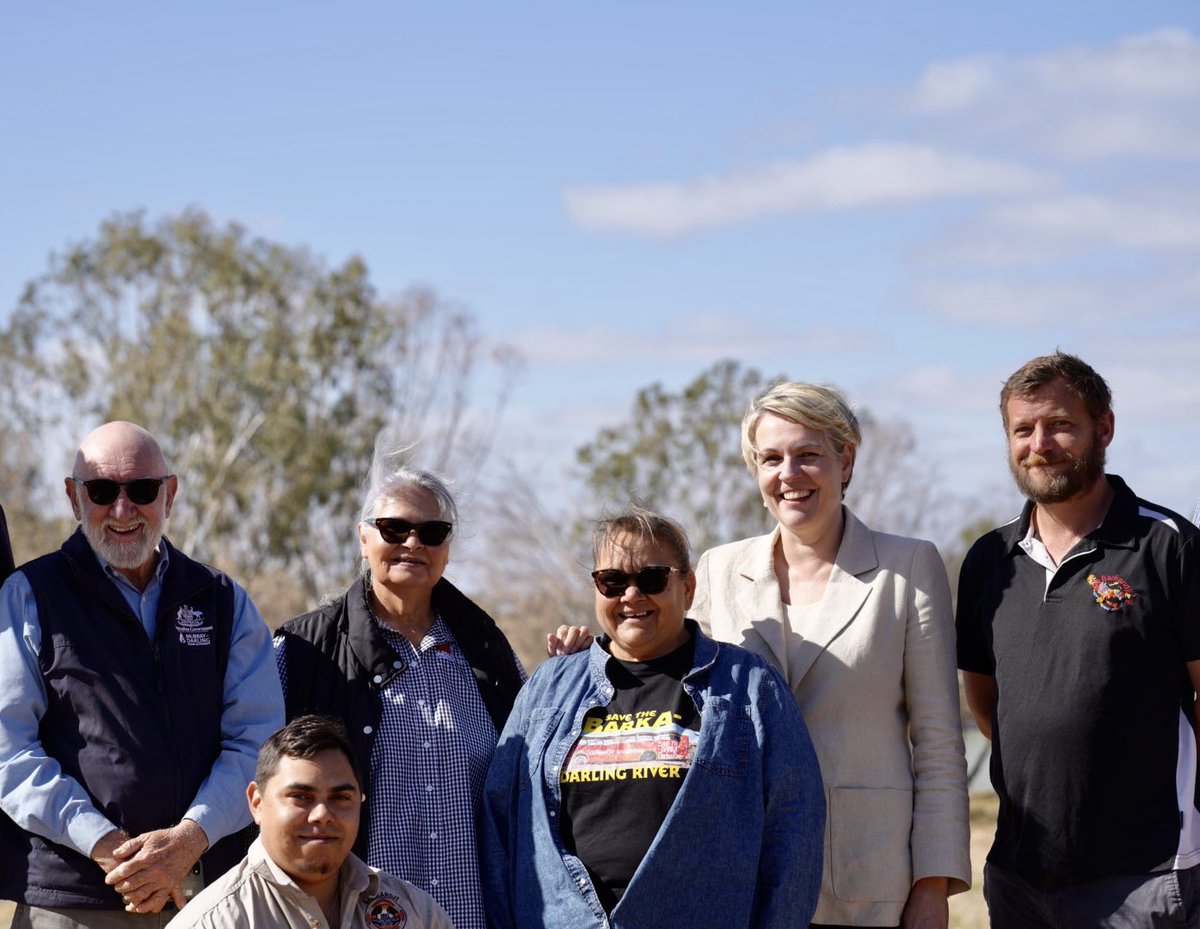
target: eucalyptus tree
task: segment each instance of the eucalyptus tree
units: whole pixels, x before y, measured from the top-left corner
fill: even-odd
[[[0,413],[4,428],[22,435],[21,467],[97,423],[118,418],[139,422],[159,437],[182,481],[182,493],[171,531],[183,547],[230,569],[240,578],[275,577],[275,588],[301,603],[343,581],[358,549],[354,534],[359,488],[377,431],[386,426],[411,441],[422,464],[468,476],[481,467],[519,362],[510,349],[485,344],[469,314],[424,289],[381,298],[359,256],[332,267],[306,249],[253,236],[237,223],[222,225],[194,210],[149,223],[142,213],[119,214],[102,223],[96,235],[52,256],[47,271],[28,284],[0,333]],[[486,379],[488,400],[477,401],[479,380]]]

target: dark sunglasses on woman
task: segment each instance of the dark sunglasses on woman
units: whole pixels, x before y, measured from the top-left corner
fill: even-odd
[[[631,584],[637,587],[640,592],[646,595],[653,595],[661,593],[666,589],[671,573],[684,573],[680,568],[664,566],[648,566],[632,573],[614,569],[601,569],[592,572],[592,577],[598,591],[606,598],[617,598],[623,595]]]
[[[364,523],[377,529],[384,541],[390,544],[402,544],[413,530],[422,545],[433,547],[443,544],[452,531],[452,524],[446,521],[434,520],[418,523],[398,518],[386,517],[363,519]]]

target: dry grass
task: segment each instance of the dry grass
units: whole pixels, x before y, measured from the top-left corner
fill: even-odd
[[[971,854],[973,877],[971,890],[950,898],[950,929],[988,929],[987,911],[982,892],[982,872],[984,861],[994,834],[998,801],[995,795],[989,792],[970,795]]]

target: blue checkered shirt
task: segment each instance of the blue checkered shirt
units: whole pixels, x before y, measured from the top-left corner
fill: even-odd
[[[477,853],[475,821],[483,784],[498,736],[468,664],[445,623],[438,617],[417,649],[401,634],[376,621],[385,640],[407,665],[404,672],[392,678],[381,693],[381,716],[370,760],[371,791],[368,864],[410,881],[431,894],[451,917],[457,929],[486,929]],[[284,647],[277,647],[276,654],[285,690],[287,686]]]

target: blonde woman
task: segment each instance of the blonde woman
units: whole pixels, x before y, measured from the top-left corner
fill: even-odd
[[[796,697],[816,748],[828,803],[823,881],[814,926],[903,926],[907,929],[945,929],[948,919],[947,897],[970,886],[966,773],[957,694],[954,629],[949,586],[943,564],[933,543],[872,531],[843,504],[862,436],[857,419],[840,393],[828,387],[789,382],[775,385],[753,400],[742,424],[742,452],[777,527],[766,535],[717,547],[700,556],[693,615],[717,640],[735,643],[765,657],[783,673]]]

